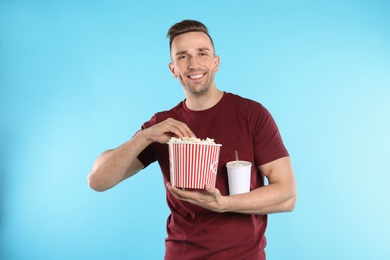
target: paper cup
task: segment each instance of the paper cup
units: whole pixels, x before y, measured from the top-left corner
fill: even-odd
[[[171,182],[173,186],[178,187],[185,188],[204,189],[206,184],[210,184],[215,187],[216,178],[220,151],[221,144],[182,143],[174,142],[168,142],[169,152],[170,174]]]
[[[228,174],[229,194],[232,195],[238,194],[245,193],[250,191],[250,185],[251,169],[252,163],[247,161],[231,161],[226,164]]]

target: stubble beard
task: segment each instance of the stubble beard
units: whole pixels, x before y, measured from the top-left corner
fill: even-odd
[[[214,71],[210,71],[206,76],[208,77],[207,81],[205,82],[201,88],[194,88],[189,85],[192,83],[188,83],[188,84],[182,80],[180,80],[180,82],[184,89],[190,93],[197,96],[202,96],[209,92],[214,80]]]

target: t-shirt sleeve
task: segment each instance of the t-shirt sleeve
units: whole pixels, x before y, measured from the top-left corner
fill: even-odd
[[[283,142],[282,138],[275,121],[271,114],[265,107],[260,104],[256,104],[258,105],[252,107],[250,114],[251,114],[253,141],[255,159],[255,163],[259,166],[270,162],[283,157],[290,156]]]

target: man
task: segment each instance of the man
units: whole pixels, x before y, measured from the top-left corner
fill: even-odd
[[[295,179],[289,156],[275,123],[268,111],[260,103],[229,93],[220,91],[215,85],[214,76],[218,69],[221,60],[216,56],[213,42],[206,27],[202,23],[191,20],[185,20],[172,26],[168,33],[170,40],[171,61],[169,68],[173,76],[179,80],[184,90],[185,100],[170,110],[157,113],[129,140],[115,149],[104,152],[98,157],[88,178],[90,187],[98,191],[103,191],[109,189],[156,161],[160,164],[167,191],[167,202],[171,212],[167,222],[167,234],[165,259],[265,259],[266,240],[264,235],[267,223],[267,214],[271,213],[291,211],[295,208],[296,192]],[[170,184],[168,150],[166,142],[172,137],[183,137],[214,138],[216,142],[222,144],[220,155],[216,186],[206,185],[205,189],[197,191],[176,188]],[[239,152],[240,159],[252,162],[251,191],[247,193],[229,196],[226,167],[226,163],[234,159],[235,150]],[[264,186],[264,176],[268,179],[269,185]]]

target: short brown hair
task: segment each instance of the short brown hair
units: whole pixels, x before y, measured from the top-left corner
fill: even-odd
[[[171,50],[172,43],[175,37],[181,34],[187,33],[190,32],[202,32],[206,34],[210,39],[215,53],[215,49],[213,41],[210,35],[209,34],[207,27],[202,23],[198,21],[194,20],[184,20],[180,22],[173,25],[169,30],[167,34],[167,38],[170,38],[169,46]]]

